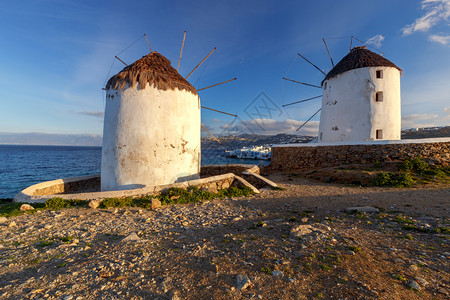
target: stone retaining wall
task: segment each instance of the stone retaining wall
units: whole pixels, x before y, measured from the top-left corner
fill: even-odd
[[[195,186],[208,191],[215,192],[219,189],[226,189],[230,187],[250,187],[256,194],[260,191],[243,178],[230,172],[233,171],[240,175],[242,174],[246,178],[252,179],[251,173],[259,174],[259,168],[254,165],[237,164],[235,165],[212,165],[202,166],[202,178],[194,180],[187,181],[165,185],[153,186],[136,185],[127,190],[107,191],[100,191],[100,175],[96,175],[68,178],[38,183],[23,190],[14,197],[14,202],[44,202],[48,199],[54,197],[61,197],[65,199],[80,200],[98,200],[111,197],[123,198],[124,197],[138,197],[157,194],[165,189],[173,187],[186,189],[191,186]],[[264,187],[271,186],[270,183],[258,184],[258,187]]]
[[[254,165],[244,164],[231,164],[227,165],[207,165],[201,166],[201,171],[200,176],[203,177],[218,175],[229,173],[234,173],[232,174],[240,175],[244,173],[244,172],[248,172],[256,174],[260,174],[260,170],[258,166]]]
[[[271,164],[263,170],[271,170],[286,171],[298,169],[315,168],[357,164],[369,164],[377,162],[402,161],[408,158],[412,159],[418,157],[434,163],[448,165],[450,161],[450,142],[448,138],[441,142],[437,142],[423,143],[423,142],[376,144],[340,145],[320,145],[320,144],[300,146],[293,146],[283,145],[272,147],[272,157]]]

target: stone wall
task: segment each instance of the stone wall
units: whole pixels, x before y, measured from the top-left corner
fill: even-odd
[[[52,181],[48,184],[37,184],[32,194],[38,196],[43,195],[57,194],[70,193],[76,193],[81,191],[85,192],[96,191],[100,190],[100,175],[94,175],[92,176],[76,177],[72,178],[60,179]]]
[[[240,164],[231,164],[227,165],[202,165],[200,175],[203,179],[203,177],[219,175],[228,173],[232,173],[241,176],[241,174],[245,172],[249,172],[257,174],[260,174],[260,170],[258,166],[254,165]]]
[[[450,161],[450,141],[446,141],[429,143],[414,143],[382,144],[339,145],[327,145],[321,146],[317,144],[314,146],[286,146],[272,147],[272,160],[270,165],[265,170],[272,170],[285,171],[299,169],[327,167],[357,164],[369,164],[377,162],[403,161],[408,158],[412,159],[420,156],[429,162],[448,165]]]

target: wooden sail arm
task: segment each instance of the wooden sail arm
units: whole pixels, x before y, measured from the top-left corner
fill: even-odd
[[[329,56],[333,67],[333,69],[335,65],[334,64],[333,60],[329,51],[329,49],[324,38],[323,37],[323,41],[325,45]]]
[[[313,114],[310,118],[301,125],[296,131],[300,130],[303,126],[307,124],[313,117],[321,111],[321,107],[317,112]]]
[[[301,82],[294,80],[283,77],[283,79],[289,81],[304,85],[318,88],[322,89],[322,87],[320,86],[315,85]]]
[[[200,107],[206,109],[213,111],[228,115],[235,117],[237,117],[237,115],[232,114],[228,113],[218,110],[217,110],[210,108],[202,106]]]
[[[226,83],[232,81],[236,80],[238,78],[235,78],[222,82],[209,86],[199,89],[197,89],[197,92],[200,91],[213,87]]]
[[[152,52],[153,52],[149,42],[146,34],[144,34],[145,37],[151,53]]]
[[[214,48],[199,64],[184,78],[186,79],[202,64],[216,49],[216,47],[214,47]]]
[[[323,96],[321,95],[313,97],[298,101],[283,105],[281,106],[284,107],[295,104],[304,102],[312,100]]]
[[[309,63],[322,73],[325,75],[327,74],[318,67],[303,56],[299,53],[297,53],[298,55]]]
[[[127,66],[129,65],[127,64],[117,56],[114,57],[119,60],[121,62]]]
[[[209,135],[221,145],[223,146],[223,144],[212,134],[208,131],[204,125],[205,124],[201,124],[202,129],[206,131]]]
[[[183,51],[185,41],[186,35],[186,29],[184,32],[184,35],[181,48],[179,59],[177,69],[178,72],[179,70],[180,64]]]

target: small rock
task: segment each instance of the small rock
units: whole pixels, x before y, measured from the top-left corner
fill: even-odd
[[[420,290],[421,289],[420,286],[417,281],[413,280],[412,279],[409,283],[409,285],[412,289],[416,290]]]
[[[448,295],[449,293],[447,290],[447,289],[441,287],[441,288],[438,289],[438,292],[445,295]]]
[[[177,291],[171,290],[168,295],[169,300],[180,300],[181,298],[179,296],[179,292]]]
[[[329,231],[332,229],[328,226],[320,223],[319,224],[315,224],[314,227],[320,231],[324,232]]]
[[[394,257],[393,262],[397,264],[401,264],[404,263],[404,260],[403,260],[399,258],[395,258]]]
[[[0,217],[0,223],[4,223],[7,222],[7,218],[5,217]]]
[[[250,286],[251,284],[250,279],[245,275],[244,275],[241,274],[236,277],[236,285],[237,289],[242,290],[243,290]]]
[[[350,255],[355,255],[357,254],[353,251],[349,250],[347,250],[347,253]]]
[[[313,231],[313,229],[311,225],[299,225],[293,227],[290,232],[290,235],[296,237],[302,237],[300,236],[311,234]]]
[[[98,275],[99,277],[104,278],[108,278],[112,276],[114,274],[110,271],[106,271],[108,272],[100,272]]]
[[[375,213],[379,212],[379,209],[374,207],[368,206],[365,206],[361,207],[349,207],[345,209],[345,211],[350,212],[362,212],[371,213]]]
[[[283,272],[281,271],[272,271],[272,275],[275,276],[279,276],[279,277],[283,276]]]
[[[26,204],[22,204],[20,208],[20,211],[27,211],[34,210],[34,207],[30,206],[32,205]]]
[[[420,277],[415,277],[414,280],[418,282],[420,285],[424,286],[428,285],[428,282],[424,279]]]
[[[302,218],[301,217],[301,222],[305,223],[308,222],[308,218],[306,217]]]
[[[154,198],[151,201],[151,209],[153,209],[153,210],[161,207],[161,203],[158,199]]]
[[[122,238],[122,242],[126,242],[141,241],[141,238],[134,232],[133,232],[123,239]]]
[[[12,227],[18,226],[17,225],[15,221],[11,221],[13,222],[9,223],[10,224],[7,226]]]
[[[418,267],[415,265],[413,264],[409,266],[409,269],[414,272],[418,270]]]
[[[103,201],[99,200],[91,200],[88,205],[89,207],[94,209],[98,208],[100,204]]]

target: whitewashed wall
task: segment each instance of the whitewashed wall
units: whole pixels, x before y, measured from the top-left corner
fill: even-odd
[[[146,185],[159,185],[199,178],[200,166],[200,100],[198,96],[184,90],[159,90],[147,84],[146,89],[128,88],[123,91],[117,90],[107,90],[103,138],[101,177],[101,185],[102,191],[134,188]]]
[[[376,130],[381,128],[383,136],[381,140],[400,140],[401,122],[400,76],[399,69],[388,67],[368,67],[351,70],[341,74],[324,82],[324,88],[322,102],[322,106],[319,129],[319,142],[358,141],[376,140]],[[375,94],[379,91],[383,91],[383,102],[375,102]],[[376,70],[382,70],[384,78],[376,79]]]

